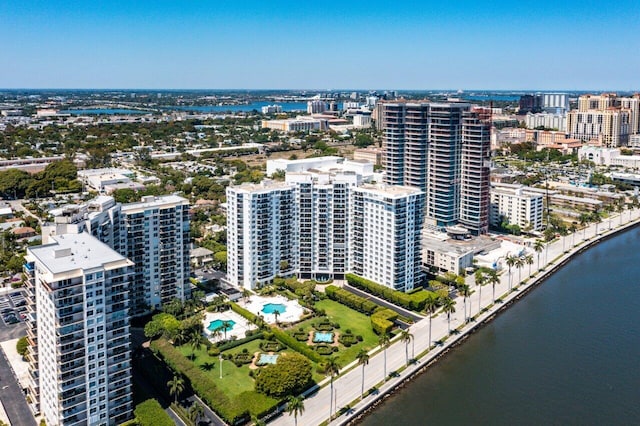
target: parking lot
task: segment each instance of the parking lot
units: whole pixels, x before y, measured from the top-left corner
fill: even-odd
[[[5,295],[0,295],[0,317],[1,315],[3,325],[9,327],[16,325],[25,320],[27,313],[26,300],[23,293],[20,289]]]

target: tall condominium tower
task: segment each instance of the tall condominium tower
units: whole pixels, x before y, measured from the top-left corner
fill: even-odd
[[[258,184],[248,184],[227,188],[227,277],[230,282],[242,287],[252,289],[273,281],[276,276],[290,276],[296,272],[299,256],[299,228],[295,223],[298,208],[295,202],[294,188],[287,184],[269,181]]]
[[[189,256],[190,251],[189,212],[189,201],[176,195],[157,197],[144,197],[141,202],[122,205],[122,215],[126,230],[127,246],[127,257],[135,263],[132,279],[132,286],[130,296],[133,315],[141,314],[177,298],[183,301],[190,297],[190,286],[189,275],[190,271]]]
[[[375,282],[400,291],[409,291],[421,281],[421,235],[423,219],[424,193],[417,188],[397,186],[380,186],[367,184],[351,189],[352,197],[349,213],[352,230],[350,249],[352,258],[349,269],[358,275]]]
[[[385,154],[386,183],[393,185],[404,185],[418,188],[426,193],[425,210],[425,225],[435,229],[462,223],[474,234],[486,233],[488,226],[489,192],[490,119],[488,111],[474,108],[464,103],[439,103],[385,102],[379,104]]]
[[[369,163],[341,162],[322,159],[279,165],[281,170],[288,170],[284,183],[267,181],[259,185],[249,184],[227,188],[228,218],[228,280],[234,284],[248,288],[270,283],[275,277],[296,275],[301,278],[318,280],[343,279],[346,272],[353,272],[383,285],[405,291],[411,289],[420,279],[420,232],[423,220],[424,193],[416,188],[381,185],[363,185],[363,179],[373,178],[373,165]]]
[[[28,278],[27,286],[34,290],[35,298],[30,300],[29,308],[37,310],[37,324],[28,329],[31,382],[29,393],[35,410],[41,412],[48,425],[109,425],[122,423],[132,417],[129,312],[129,278],[132,262],[87,233],[51,236],[52,243],[27,249],[25,272]]]

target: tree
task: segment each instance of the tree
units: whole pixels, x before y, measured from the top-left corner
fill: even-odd
[[[269,365],[261,369],[255,380],[255,387],[257,391],[273,397],[279,398],[300,393],[308,386],[312,379],[312,369],[310,361],[305,357],[296,353],[287,353],[279,356],[275,364]]]
[[[575,223],[572,223],[569,228],[569,231],[572,235],[572,247],[575,247],[575,233],[577,230]]]
[[[486,278],[485,272],[485,268],[481,268],[476,271],[474,275],[474,279],[475,283],[478,288],[479,299],[478,304],[478,311],[479,315],[482,311],[481,292],[482,287],[486,284],[487,279]]]
[[[529,267],[529,271],[528,275],[531,276],[531,267],[533,264],[534,263],[532,254],[528,253],[524,256],[524,260],[525,262]]]
[[[390,337],[389,333],[384,333],[380,335],[379,340],[379,345],[383,348],[384,360],[384,380],[386,383],[387,377],[387,372],[386,365],[387,367],[386,358],[386,349],[389,347],[390,343]]]
[[[221,326],[222,329],[224,333],[224,337],[226,341],[227,339],[227,331],[231,326],[232,325],[230,321],[224,320],[223,319]]]
[[[442,305],[443,303],[443,312],[447,313],[448,329],[448,333],[451,334],[451,328],[450,324],[451,314],[456,312],[455,305],[455,301],[450,297],[448,296],[443,299]]]
[[[427,298],[425,305],[425,310],[429,317],[429,343],[428,348],[431,349],[432,339],[432,317],[436,310],[438,305],[438,301],[434,296]]]
[[[294,416],[294,424],[297,426],[297,417],[304,412],[305,406],[304,408],[303,396],[294,396],[290,395],[287,400],[287,413]]]
[[[515,261],[515,265],[518,270],[518,284],[516,287],[521,284],[522,280],[521,279],[521,271],[525,264],[524,258],[522,256],[518,256]]]
[[[278,324],[278,319],[280,315],[280,311],[277,309],[276,308],[273,312],[273,316],[274,314],[276,324]]]
[[[201,418],[204,414],[204,409],[201,405],[194,401],[190,408],[188,412],[189,418],[191,420],[197,425],[199,422],[200,416]]]
[[[468,285],[464,284],[465,285],[460,286],[458,290],[459,294],[463,296],[464,310],[465,322],[469,322],[468,321],[466,306],[466,301],[470,294],[470,289]]]
[[[365,397],[364,396],[364,382],[365,366],[368,365],[369,361],[369,356],[368,352],[364,349],[360,349],[356,356],[356,358],[358,362],[358,364],[362,366],[362,377],[361,394],[361,398]]]
[[[543,241],[539,239],[535,241],[533,248],[534,250],[537,254],[537,262],[538,270],[542,269],[541,268],[540,261],[540,254],[543,250],[545,245]]]
[[[203,344],[203,337],[201,333],[197,331],[193,331],[190,336],[189,342],[192,350],[192,357],[195,361],[195,352],[201,348]]]
[[[27,354],[29,346],[29,344],[26,336],[24,336],[19,339],[18,340],[16,344],[16,349],[18,354],[23,357]]]
[[[512,282],[511,268],[516,264],[516,256],[510,255],[509,254],[506,258],[506,262],[508,266],[509,280],[509,290],[511,290]]]
[[[340,370],[340,366],[337,360],[337,356],[331,356],[326,360],[324,365],[325,369],[325,373],[330,376],[330,416],[330,420],[332,417],[333,393],[333,383],[334,377],[338,375]]]
[[[400,340],[405,343],[405,351],[406,365],[408,366],[409,362],[408,351],[408,345],[413,339],[413,335],[407,330],[402,330]]]
[[[588,214],[584,213],[581,213],[579,217],[579,222],[582,227],[583,225],[583,240],[587,239],[586,238],[586,226],[590,221],[590,217]]]
[[[169,391],[170,395],[174,396],[174,401],[177,405],[177,399],[180,393],[182,393],[184,389],[184,380],[180,377],[176,375],[174,375],[173,379],[167,382],[167,386],[169,387]]]
[[[249,302],[250,301],[251,291],[248,289],[247,288],[243,288],[242,292],[242,296],[244,300],[245,304]]]

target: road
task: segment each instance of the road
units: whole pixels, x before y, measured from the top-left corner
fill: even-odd
[[[360,398],[363,379],[363,369],[353,363],[346,368],[356,367],[334,380],[334,390],[333,397],[327,379],[320,384],[324,386],[304,400],[305,411],[298,417],[298,425],[317,425],[328,419],[331,405],[333,413]],[[386,351],[380,351],[375,354],[370,352],[369,364],[364,368],[364,387],[365,391],[379,385],[387,377],[389,382],[399,382],[401,378],[393,377],[389,378],[390,373],[406,365],[405,349],[411,358],[413,351],[417,355],[428,349],[430,320],[424,319],[408,328],[415,338],[408,346],[396,339]],[[588,226],[584,233],[581,229],[574,234],[559,239],[548,245],[540,255],[540,265],[536,253],[528,249],[535,259],[531,269],[532,275],[536,275],[537,271],[546,266],[549,261],[563,255],[563,249],[570,250],[574,246],[582,245],[584,241],[593,239],[597,229],[599,234],[618,227],[620,222],[627,223],[640,217],[640,210],[623,211],[621,218],[618,214],[610,220]],[[473,283],[472,294],[467,300],[466,310],[473,316],[478,315],[478,303],[485,307],[493,305],[491,285],[484,287],[481,292]],[[432,341],[437,341],[448,336],[448,325],[446,315],[439,313],[432,318]],[[451,314],[451,327],[454,329],[464,324],[464,305],[461,297],[456,297],[455,313]],[[514,298],[518,293],[509,293],[509,274],[505,270],[500,276],[500,284],[496,284],[496,297],[499,298],[508,294]],[[519,279],[525,280],[530,277],[528,265],[520,270],[512,268],[512,282],[514,287]],[[294,425],[294,417],[283,413],[269,424],[280,426]],[[467,324],[465,331],[473,327],[473,324]],[[372,399],[376,396],[368,396],[365,400]],[[359,409],[358,404],[351,408]],[[338,425],[342,421],[333,421]],[[450,344],[450,338],[445,345]],[[430,352],[437,352],[433,348]],[[437,351],[442,350],[440,346]]]
[[[414,321],[419,321],[425,318],[413,312],[405,309],[401,307],[386,301],[382,299],[364,291],[358,289],[345,283],[343,286],[344,289],[361,297],[372,300],[374,302],[384,307],[391,309],[399,314],[410,318]]]
[[[24,200],[19,199],[17,200],[7,200],[11,207],[14,211],[20,211],[24,213],[24,214],[32,217],[40,221],[40,219],[23,206],[23,204]]]

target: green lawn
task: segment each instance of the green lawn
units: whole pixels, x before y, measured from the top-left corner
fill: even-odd
[[[361,335],[364,341],[348,348],[341,345],[338,353],[337,351],[338,360],[342,367],[355,360],[359,350],[363,348],[368,350],[378,345],[378,337],[373,331],[371,326],[370,317],[345,306],[335,301],[328,299],[318,301],[315,305],[317,309],[323,309],[331,322],[336,322],[341,325],[340,329],[335,331],[341,333],[348,329],[355,335]]]

